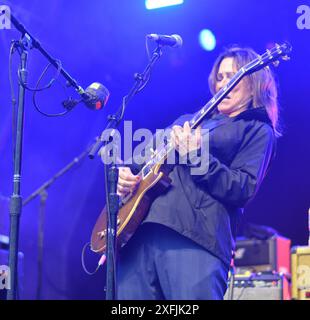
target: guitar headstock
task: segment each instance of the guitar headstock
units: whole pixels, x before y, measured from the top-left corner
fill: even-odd
[[[267,66],[272,63],[276,66],[279,64],[280,60],[286,61],[290,59],[290,54],[292,50],[292,46],[287,42],[285,42],[281,45],[277,44],[271,49],[266,51],[265,53],[249,63],[242,68],[243,69],[245,74],[250,74],[259,70]]]
[[[262,55],[253,60],[238,70],[225,86],[220,89],[213,97],[193,118],[190,122],[191,128],[196,128],[201,122],[227,95],[239,82],[243,77],[247,75],[255,72],[267,66],[272,63],[278,65],[280,60],[289,60],[292,49],[291,45],[287,41],[281,45],[276,44],[272,49],[268,50]]]

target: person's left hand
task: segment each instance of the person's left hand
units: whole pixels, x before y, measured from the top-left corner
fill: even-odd
[[[199,127],[192,133],[190,126],[188,121],[186,121],[183,127],[179,126],[173,126],[172,129],[171,136],[171,140],[176,150],[179,152],[180,156],[183,156],[191,152],[201,148],[201,127]]]

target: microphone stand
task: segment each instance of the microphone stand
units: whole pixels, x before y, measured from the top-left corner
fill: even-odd
[[[48,189],[56,180],[62,176],[72,168],[80,163],[88,154],[92,146],[88,148],[78,156],[73,159],[73,160],[60,170],[51,178],[44,183],[36,190],[23,202],[23,206],[27,205],[31,201],[38,196],[40,196],[39,220],[38,235],[38,256],[37,260],[38,268],[37,287],[36,292],[36,299],[40,301],[41,295],[43,267],[43,252],[44,234],[44,230],[46,207],[46,203],[48,195]]]
[[[116,288],[116,246],[117,224],[117,217],[119,209],[119,197],[117,194],[118,168],[116,164],[117,148],[114,137],[116,130],[123,118],[127,106],[133,97],[145,87],[149,79],[151,70],[156,61],[160,58],[162,54],[161,45],[158,45],[153,54],[145,70],[141,74],[137,73],[134,76],[135,82],[128,95],[123,98],[123,102],[118,110],[117,114],[108,116],[108,123],[104,131],[101,133],[100,138],[89,153],[89,157],[93,159],[101,147],[103,147],[104,159],[108,156],[104,148],[109,142],[113,144],[112,151],[113,160],[112,161],[112,165],[107,165],[104,160],[105,187],[106,192],[107,214],[107,232],[106,255],[107,266],[106,283],[106,300],[115,300],[117,295]],[[110,132],[107,137],[106,132]]]
[[[50,63],[55,66],[68,82],[73,87],[82,95],[84,91],[70,75],[61,67],[60,63],[44,50],[38,40],[37,41],[11,13],[8,17],[17,30],[21,32],[21,37],[19,41],[14,41],[15,45],[20,55],[19,78],[19,91],[18,96],[16,133],[13,162],[14,164],[13,187],[13,193],[10,202],[10,234],[9,257],[10,279],[10,289],[8,290],[7,297],[8,300],[13,300],[17,298],[17,263],[19,232],[20,219],[22,206],[21,187],[22,150],[25,99],[25,95],[28,71],[27,68],[27,61],[29,49],[35,48],[39,50],[43,56],[45,56]]]
[[[28,73],[27,69],[28,47],[30,47],[29,39],[23,37],[16,45],[18,45],[20,52],[20,70],[19,68],[20,78],[18,100],[16,135],[16,141],[14,151],[14,166],[13,189],[13,195],[11,196],[10,209],[10,231],[9,254],[10,282],[10,288],[7,293],[7,299],[10,300],[16,299],[17,273],[17,261],[18,250],[19,228],[20,219],[22,203],[22,199],[20,193],[21,175],[22,153],[23,130],[25,95],[25,88],[20,82],[26,83]]]

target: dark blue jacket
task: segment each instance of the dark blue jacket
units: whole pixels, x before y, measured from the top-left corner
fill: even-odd
[[[229,266],[235,243],[236,228],[244,207],[255,195],[265,175],[275,151],[276,139],[270,121],[264,108],[248,109],[232,119],[227,117],[227,121],[212,129],[209,136],[209,168],[206,174],[200,175],[192,175],[189,170],[196,166],[192,163],[175,165],[169,175],[172,180],[172,185],[166,192],[155,199],[152,204],[145,221],[159,223],[168,227],[193,240],[218,257]],[[208,127],[211,121],[217,121],[217,116],[212,120],[207,120],[202,123],[202,128]],[[190,119],[190,116],[182,116],[177,123],[181,124]]]

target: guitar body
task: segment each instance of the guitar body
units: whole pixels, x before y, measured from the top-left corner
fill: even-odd
[[[145,217],[152,202],[158,195],[163,193],[171,184],[171,180],[164,171],[160,171],[161,165],[159,164],[152,169],[144,179],[143,178],[134,194],[130,196],[130,199],[121,206],[118,213],[117,224],[117,245],[119,248],[125,245],[134,233]],[[91,241],[91,250],[98,253],[105,252],[106,248],[107,224],[107,209],[105,207],[99,216],[92,232]]]

